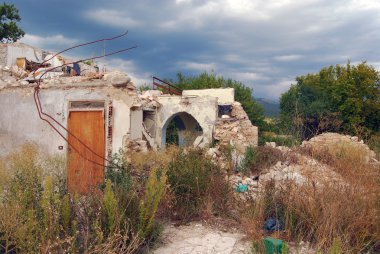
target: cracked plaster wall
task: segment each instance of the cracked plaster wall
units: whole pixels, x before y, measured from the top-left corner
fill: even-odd
[[[10,88],[0,90],[0,130],[0,155],[5,155],[27,142],[36,142],[42,149],[51,154],[59,154],[66,155],[67,149],[66,141],[55,132],[47,123],[40,120],[33,98],[33,88]],[[89,88],[78,87],[62,89],[54,88],[40,90],[40,95],[43,111],[51,115],[64,126],[67,127],[67,120],[70,101],[90,100],[104,100],[107,107],[109,101],[112,100],[113,110],[112,153],[116,153],[122,146],[122,142],[124,137],[129,135],[130,127],[130,108],[136,96],[125,93],[120,89],[109,87],[103,87]],[[59,146],[63,146],[63,150],[58,149]],[[104,122],[107,123],[107,118]]]
[[[16,65],[16,59],[20,57],[25,57],[27,60],[37,62],[41,62],[44,58],[44,51],[40,49],[21,43],[10,43],[8,44],[3,44],[2,47],[6,48],[5,54],[1,54],[1,61],[0,61],[2,65],[11,66]]]

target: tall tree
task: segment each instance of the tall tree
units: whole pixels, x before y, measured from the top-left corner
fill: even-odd
[[[25,35],[24,31],[16,25],[21,19],[18,9],[13,5],[15,4],[8,4],[4,2],[4,3],[0,5],[0,38],[1,42],[14,42],[16,41]]]
[[[177,73],[177,79],[174,83],[182,89],[196,89],[219,88],[234,88],[235,92],[235,100],[241,103],[249,118],[252,123],[253,124],[259,127],[260,130],[266,130],[266,124],[264,121],[264,111],[261,105],[258,104],[254,99],[252,94],[253,90],[242,83],[238,81],[230,79],[226,79],[220,76],[217,76],[213,73],[204,72],[196,76],[186,76],[181,73]]]
[[[297,133],[303,138],[308,138],[325,131],[337,131],[362,136],[369,135],[380,130],[380,75],[373,67],[364,62],[355,66],[348,63],[343,66],[339,65],[323,68],[318,74],[310,74],[296,78],[297,83],[293,85],[287,92],[282,95],[280,100],[281,114],[281,120],[284,126]]]

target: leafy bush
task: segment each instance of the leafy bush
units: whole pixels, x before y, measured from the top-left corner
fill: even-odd
[[[295,145],[299,144],[299,138],[298,140],[295,136],[289,135],[280,135],[272,133],[265,132],[261,134],[263,135],[259,135],[258,141],[259,145],[265,145],[266,142],[274,142],[279,146],[293,147]]]
[[[249,147],[246,149],[244,157],[239,166],[237,170],[243,173],[243,174],[248,175],[252,173],[252,172],[259,173],[264,169],[268,168],[274,165],[279,161],[284,161],[284,156],[280,150],[267,146],[260,146],[256,147]]]

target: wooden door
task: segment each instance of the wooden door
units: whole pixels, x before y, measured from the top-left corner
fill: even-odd
[[[69,134],[68,141],[74,146],[78,152],[70,146],[68,149],[68,161],[67,174],[68,188],[69,192],[84,194],[88,193],[104,181],[104,169],[101,165],[105,164],[104,163],[103,159],[91,152],[76,139]],[[105,138],[104,115],[103,111],[69,111],[68,126],[68,130],[77,137],[97,154],[104,157],[105,151]]]

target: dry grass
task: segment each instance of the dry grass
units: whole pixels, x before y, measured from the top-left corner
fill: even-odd
[[[134,170],[140,173],[144,172],[148,172],[154,168],[166,168],[172,160],[177,154],[181,152],[181,150],[178,146],[170,145],[165,150],[161,151],[153,151],[151,150],[145,153],[137,152],[139,153],[134,153],[130,156],[131,158],[131,165]]]
[[[119,179],[108,179],[107,186],[104,191],[98,190],[86,196],[68,195],[66,187],[64,168],[60,159],[45,156],[34,144],[28,144],[1,160],[0,171],[2,177],[0,188],[0,253],[135,253],[149,246],[152,241],[156,240],[160,230],[154,219],[156,208],[160,200],[162,192],[157,192],[157,187],[163,189],[164,181],[159,184],[154,173],[146,187],[149,191],[142,191],[151,196],[137,195],[135,186],[129,182],[130,176],[128,171],[124,174],[116,175]],[[128,189],[119,183],[131,184]],[[111,186],[110,180],[120,180],[113,182]],[[145,201],[146,206],[142,205],[142,200]]]
[[[378,164],[377,166],[366,163],[366,153],[354,146],[347,144],[328,147],[330,148],[303,152],[308,155],[329,165],[333,170],[341,175],[344,180],[340,183],[333,182],[328,179],[322,184],[317,186],[312,183],[300,185],[290,182],[275,189],[270,183],[266,188],[265,193],[251,207],[246,210],[243,220],[243,225],[253,238],[258,240],[266,233],[259,230],[267,218],[277,218],[284,226],[284,230],[275,232],[275,236],[294,241],[300,240],[309,241],[322,251],[327,251],[335,244],[334,240],[339,239],[342,243],[343,253],[358,253],[368,251],[373,251],[380,242],[380,170]]]

